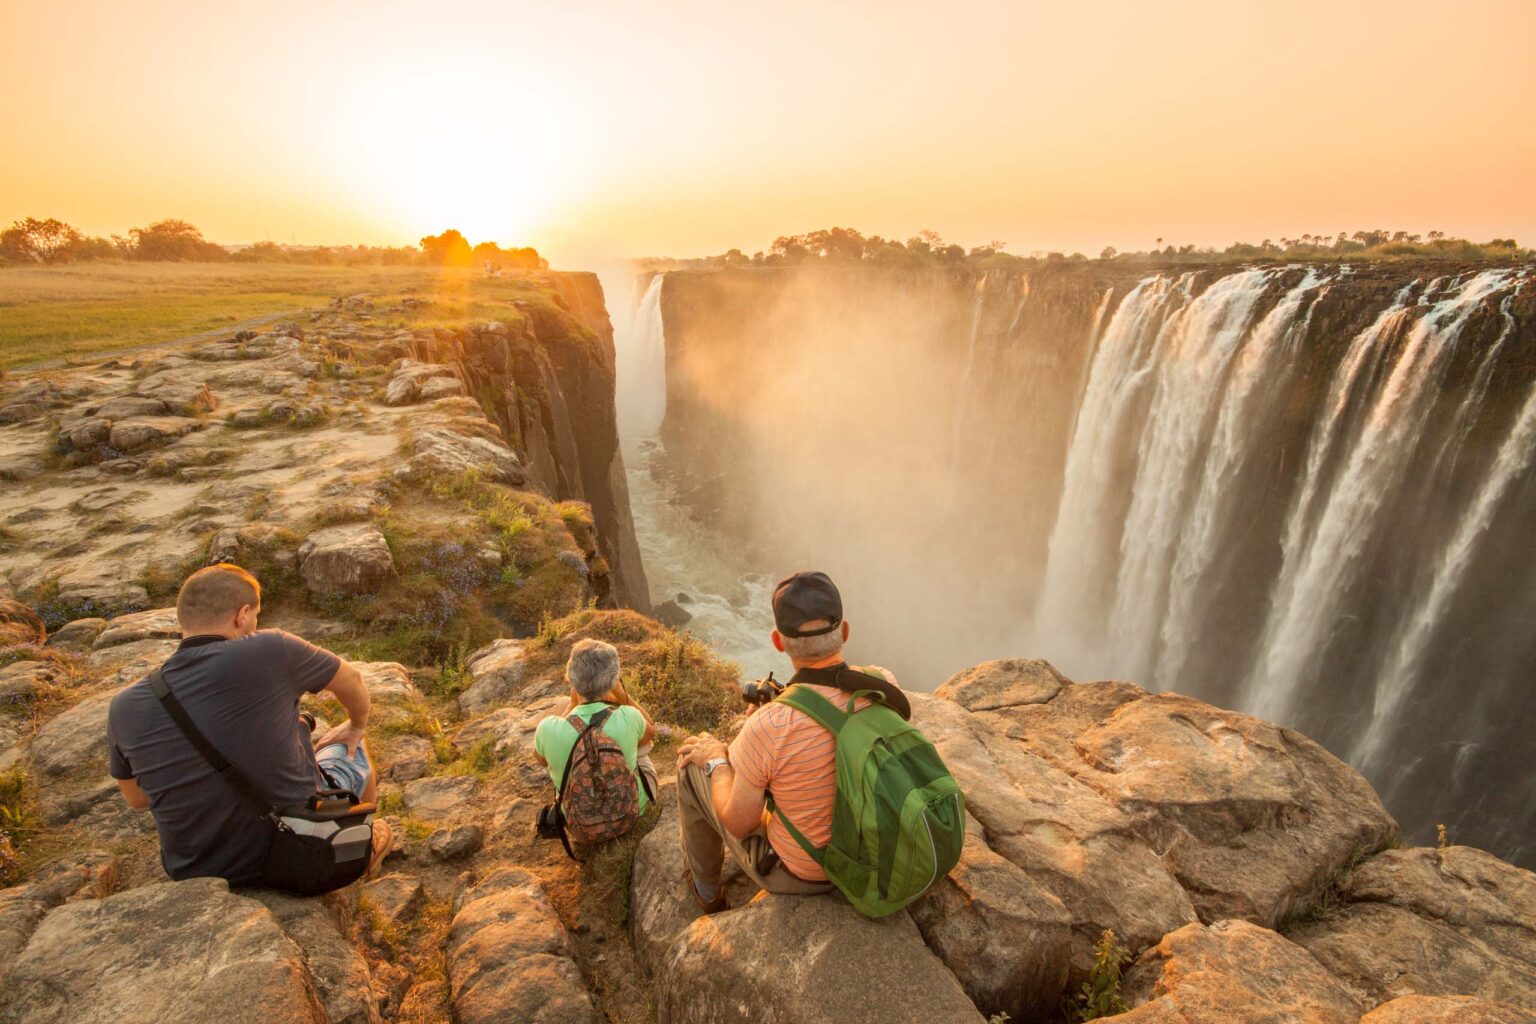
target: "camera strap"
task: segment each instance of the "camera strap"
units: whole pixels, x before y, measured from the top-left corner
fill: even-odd
[[[903,720],[910,721],[911,715],[910,701],[902,690],[888,681],[884,676],[859,671],[845,663],[826,668],[799,668],[790,680],[790,684],[808,684],[832,687],[851,694],[861,691],[873,691],[879,694],[886,706],[900,715]]]
[[[149,679],[152,690],[185,737],[198,751],[219,776],[225,780],[253,809],[280,829],[287,828],[275,807],[261,796],[255,788],[217,748],[213,746],[196,726],[166,683],[162,666],[152,672]]]

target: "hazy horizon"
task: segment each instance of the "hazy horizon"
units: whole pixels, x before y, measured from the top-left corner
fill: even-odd
[[[1536,5],[1504,0],[1467,3],[1097,5],[1090,13],[1034,4],[991,5],[940,17],[919,6],[790,4],[770,10],[698,4],[478,7],[452,12],[420,4],[362,7],[267,4],[258,14],[172,0],[122,7],[93,1],[52,7],[5,4],[0,73],[9,100],[0,118],[13,157],[0,170],[0,221],[54,215],[91,234],[112,234],[165,217],[186,218],[219,243],[407,244],[452,226],[474,239],[537,247],[561,267],[612,257],[693,256],[768,248],[774,236],[839,225],[901,239],[928,227],[968,247],[1002,238],[1013,252],[1147,249],[1156,242],[1205,245],[1371,228],[1536,240],[1536,129],[1528,113],[1536,96],[1536,73],[1523,48],[1536,31]]]

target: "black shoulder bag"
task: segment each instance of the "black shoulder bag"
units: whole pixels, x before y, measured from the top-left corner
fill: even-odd
[[[309,897],[348,885],[366,873],[371,859],[374,804],[363,804],[347,789],[320,789],[301,806],[279,810],[273,806],[197,728],[165,682],[162,665],[149,676],[151,688],[182,733],[212,767],[256,813],[274,825],[273,839],[265,860],[260,886]]]

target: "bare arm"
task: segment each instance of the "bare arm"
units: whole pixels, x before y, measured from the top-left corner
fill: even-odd
[[[135,779],[116,779],[125,800],[130,807],[136,810],[143,810],[148,808],[150,803],[148,795],[144,792]]]
[[[325,746],[337,743],[345,743],[349,757],[354,753],[358,744],[363,738],[371,706],[371,699],[360,672],[354,665],[343,659],[335,674],[325,688],[335,696],[348,714],[348,721],[332,728],[315,745],[317,750]]]

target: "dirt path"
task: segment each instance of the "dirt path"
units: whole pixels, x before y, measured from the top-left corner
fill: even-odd
[[[11,367],[11,371],[37,371],[64,368],[68,366],[80,365],[102,359],[154,349],[194,345],[218,339],[242,330],[248,330],[280,320],[309,314],[310,308],[301,308],[267,314],[200,333],[132,346],[100,350],[72,355],[65,359],[53,359],[40,362],[19,364]]]

